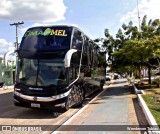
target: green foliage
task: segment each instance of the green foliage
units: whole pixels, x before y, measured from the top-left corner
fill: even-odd
[[[158,125],[159,123],[160,125],[160,111],[159,113],[160,108],[159,99],[160,99],[160,95],[151,94],[149,95],[144,95],[142,96],[146,103],[148,107],[155,119]]]
[[[160,84],[160,77],[156,78],[152,81],[152,84]]]
[[[109,33],[109,29],[105,29],[104,31],[105,39],[98,39],[94,41],[98,42],[100,41],[104,44],[102,46],[109,57],[108,60],[113,62],[112,63],[112,67],[110,67],[114,70],[127,71],[131,71],[139,69],[144,66],[160,66],[160,20],[158,19],[152,20],[150,19],[147,23],[147,16],[145,15],[142,20],[142,22],[140,26],[141,30],[139,31],[137,26],[134,26],[133,22],[131,21],[127,24],[123,24],[121,29],[120,27],[118,31],[117,30],[116,38],[115,38]],[[106,60],[104,56],[100,56],[99,60],[101,64],[105,63]]]
[[[131,21],[127,24],[129,25],[123,24],[122,27],[124,32],[124,34],[120,28],[116,36],[115,43],[119,44],[116,46],[118,46],[112,54],[114,61],[114,63],[122,66],[123,66],[125,69],[127,65],[127,68],[131,69],[132,67],[137,68],[141,67],[142,66],[154,65],[158,63],[160,58],[160,23],[159,19],[155,19],[154,21],[150,20],[147,25],[147,16],[144,16],[141,25],[141,31],[138,31],[138,30],[137,26],[133,26],[133,24]],[[152,62],[156,59],[157,62]]]
[[[106,60],[105,53],[101,53],[103,54],[100,54],[98,58],[99,62],[99,67],[104,66],[102,67],[106,67]]]

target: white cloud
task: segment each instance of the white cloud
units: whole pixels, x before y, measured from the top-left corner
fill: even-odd
[[[0,39],[0,55],[2,55],[6,53],[7,51],[14,50],[14,45],[10,42],[8,42],[4,39]]]
[[[0,19],[16,21],[19,20],[28,21],[45,22],[54,22],[65,19],[64,15],[66,11],[67,7],[64,5],[63,0],[1,0],[0,5]]]
[[[160,10],[159,6],[160,4],[160,0],[139,0],[139,6],[138,4],[139,10],[140,19],[142,20],[143,16],[146,15],[147,15],[147,18],[150,19],[160,19]],[[128,12],[124,15],[121,17],[120,22],[123,23],[129,22],[130,20],[137,24],[138,26],[138,16],[137,5],[133,10]]]

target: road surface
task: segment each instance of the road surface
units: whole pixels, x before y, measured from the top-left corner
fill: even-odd
[[[126,80],[116,80],[112,85],[108,86],[107,82],[105,87],[106,87],[99,97],[98,97],[83,109],[80,114],[76,114],[81,108],[72,108],[66,112],[59,113],[48,110],[39,109],[35,109],[19,107],[14,106],[13,101],[13,89],[0,90],[0,123],[1,127],[0,130],[2,130],[2,125],[6,129],[5,127],[11,126],[14,131],[0,131],[0,132],[5,134],[12,133],[10,134],[19,133],[31,133],[26,131],[26,125],[29,129],[37,129],[35,133],[50,133],[62,127],[60,126],[64,124],[71,125],[81,125],[117,125],[140,124],[146,124],[145,119],[138,104],[135,96],[131,92],[128,88]],[[86,99],[86,103],[91,100],[93,96]],[[19,132],[17,125],[24,128],[19,128],[23,132]],[[75,118],[71,119],[73,115],[76,115]],[[46,131],[41,132],[41,129]],[[62,131],[61,134],[67,131]],[[140,114],[142,116],[136,116]],[[40,124],[40,130],[38,127]],[[139,110],[137,113],[137,108]],[[76,131],[72,133],[77,133]],[[34,124],[36,128],[34,128]]]

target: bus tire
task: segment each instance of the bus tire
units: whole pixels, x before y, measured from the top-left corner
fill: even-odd
[[[69,104],[70,106],[69,102],[69,98],[67,97],[65,104],[63,108],[64,111],[68,111],[70,107]]]
[[[71,94],[69,94],[66,99],[65,106],[64,104],[63,110],[68,111],[70,107],[71,103]]]
[[[83,89],[82,88],[81,86],[80,90],[81,94],[80,95],[80,102],[75,106],[78,107],[82,107],[85,97],[85,93]]]
[[[101,82],[100,85],[100,91],[104,90],[103,89],[104,84]]]

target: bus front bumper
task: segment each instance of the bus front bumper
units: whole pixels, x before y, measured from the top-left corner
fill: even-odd
[[[36,108],[45,108],[54,110],[54,109],[56,110],[64,107],[65,105],[66,99],[67,101],[67,96],[69,95],[70,91],[65,92],[65,93],[54,96],[48,97],[42,97],[32,96],[24,95],[16,91],[14,91],[14,104],[17,106],[27,107]]]

